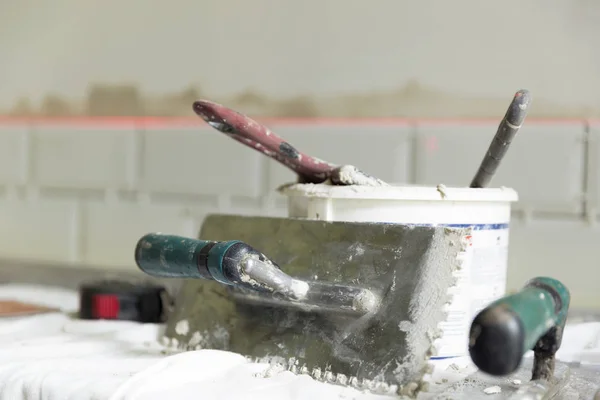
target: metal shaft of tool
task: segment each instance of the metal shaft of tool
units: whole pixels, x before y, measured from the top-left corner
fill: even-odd
[[[362,315],[374,310],[378,304],[378,298],[369,289],[314,281],[309,282],[293,278],[271,264],[254,258],[245,259],[242,265],[243,274],[247,274],[248,278],[259,283],[262,287],[266,287],[288,299],[295,301],[308,308],[328,310],[345,311]],[[265,297],[258,294],[254,300],[260,302],[260,297]],[[268,302],[273,301],[269,298]]]
[[[304,299],[309,289],[309,284],[303,281],[293,278],[271,264],[254,258],[248,258],[242,262],[242,273],[247,275],[247,277],[256,281],[275,292],[280,293],[286,297],[298,300]]]
[[[378,307],[380,300],[373,292],[365,288],[347,286],[343,285],[330,284],[319,282],[310,282],[308,291],[306,295],[307,301],[325,307],[329,307],[333,306],[334,308],[360,314],[365,314],[373,311]]]
[[[373,312],[377,310],[380,301],[370,290],[352,287],[347,287],[343,289],[346,293],[343,295],[332,296],[329,294],[322,296],[321,288],[310,285],[306,296],[303,300],[298,300],[291,298],[279,297],[269,294],[244,289],[232,292],[232,296],[243,304],[254,304],[260,306],[293,308],[300,311],[314,313],[330,313],[353,316],[357,318]],[[359,300],[364,298],[369,300],[363,302]]]
[[[471,188],[483,188],[487,187],[495,174],[512,141],[516,135],[527,115],[531,100],[531,95],[529,91],[525,90],[520,90],[515,95],[504,117],[501,122],[493,139],[481,163],[479,168],[470,185]]]

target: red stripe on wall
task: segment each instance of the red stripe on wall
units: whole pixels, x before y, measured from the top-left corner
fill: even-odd
[[[0,126],[23,125],[33,126],[38,125],[78,126],[91,128],[96,127],[125,127],[133,125],[146,128],[183,127],[204,126],[205,122],[195,117],[36,117],[32,118],[0,116]],[[273,126],[353,126],[405,126],[418,124],[423,125],[480,125],[499,124],[500,118],[486,118],[273,118],[255,118],[262,123]],[[585,124],[596,125],[600,124],[600,119],[554,118],[528,118],[524,124],[547,125],[562,125]]]

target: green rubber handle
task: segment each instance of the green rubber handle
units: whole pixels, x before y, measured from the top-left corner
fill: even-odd
[[[139,240],[135,250],[135,262],[143,272],[156,277],[177,278],[198,278],[218,281],[225,284],[232,284],[231,280],[236,278],[239,265],[236,263],[240,249],[244,250],[250,247],[238,241],[229,241],[219,242],[193,239],[180,236],[151,233],[144,236]]]
[[[500,376],[509,374],[515,371],[520,365],[524,354],[535,347],[542,338],[551,343],[544,343],[545,348],[552,348],[554,352],[560,347],[563,329],[566,321],[570,300],[569,290],[560,281],[547,277],[537,277],[528,282],[522,290],[517,293],[502,298],[492,303],[478,314],[472,322],[469,341],[469,351],[472,359],[479,369],[487,373]],[[560,330],[559,334],[555,334],[556,329]]]

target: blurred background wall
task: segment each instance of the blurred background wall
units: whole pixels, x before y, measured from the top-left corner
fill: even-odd
[[[281,167],[207,128],[191,115],[191,101],[206,97],[260,118],[297,146],[333,162],[356,164],[384,179],[400,183],[468,185],[515,90],[528,87],[534,95],[532,111],[493,184],[516,187],[522,197],[514,212],[511,236],[509,288],[519,288],[529,276],[552,275],[571,285],[574,306],[600,308],[600,293],[597,289],[600,233],[597,227],[600,186],[598,141],[600,109],[600,6],[590,0],[537,0],[500,2],[423,0],[320,0],[291,1],[273,0],[176,0],[152,3],[140,1],[6,0],[0,1],[0,215],[0,258],[75,266],[135,270],[131,254],[138,236],[155,229],[195,236],[203,217],[211,211],[284,216],[286,207],[273,188],[294,178]],[[336,145],[343,136],[348,146]]]
[[[98,2],[71,0],[3,0],[0,4],[0,46],[3,55],[0,65],[0,108],[11,113],[189,115],[189,99],[202,95],[267,116],[496,116],[507,95],[524,85],[537,96],[533,116],[600,116],[600,26],[600,6],[592,0],[511,0],[499,2],[424,0],[316,0],[294,1],[268,0],[178,0],[151,3],[140,0],[109,0]]]

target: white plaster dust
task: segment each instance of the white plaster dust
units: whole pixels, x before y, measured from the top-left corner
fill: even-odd
[[[484,389],[483,392],[488,395],[497,394],[501,393],[501,391],[502,391],[500,386],[492,386]]]
[[[183,336],[188,334],[189,332],[189,323],[186,319],[179,321],[175,326],[175,330],[178,335],[182,335]]]
[[[291,400],[310,399],[392,400],[399,397],[370,395],[351,388],[346,388],[316,381],[305,368],[297,367],[298,375],[288,371],[271,372],[271,377],[263,378],[255,376],[270,367],[268,363],[252,363],[238,354],[209,350],[178,352],[164,348],[170,341],[157,340],[163,334],[164,326],[123,321],[80,321],[65,314],[78,308],[77,292],[29,285],[0,285],[0,299],[25,300],[36,297],[46,305],[62,309],[66,312],[0,320],[0,399],[18,399],[27,398],[43,400],[66,399],[155,400],[169,398],[184,400],[227,398],[244,400],[255,399]],[[600,344],[597,339],[600,333],[600,323],[587,323],[566,325],[562,346],[556,356],[562,361],[573,362],[585,360],[590,363],[600,364]],[[447,384],[462,379],[473,371],[464,369],[467,360],[435,360],[434,379]],[[356,378],[347,378],[348,384],[356,384]],[[338,375],[335,380],[343,382],[345,377]],[[325,376],[322,370],[318,375]]]

